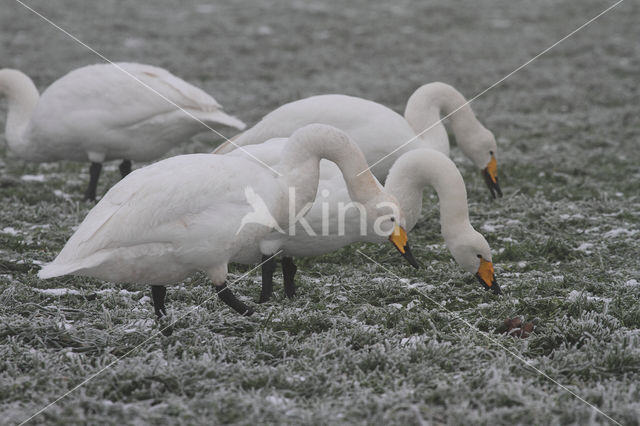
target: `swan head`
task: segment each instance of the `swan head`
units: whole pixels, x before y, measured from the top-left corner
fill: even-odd
[[[385,236],[411,265],[416,268],[420,267],[419,263],[415,260],[408,243],[408,236],[405,229],[406,225],[406,221],[397,201],[395,197],[382,191],[381,193],[366,202],[365,207],[369,224],[372,224],[374,232],[378,235]]]
[[[11,101],[13,97],[19,98],[24,90],[31,90],[33,86],[33,83],[30,78],[20,71],[6,68],[4,69],[0,69],[0,94],[6,95]]]
[[[491,131],[483,127],[479,130],[472,132],[470,137],[472,140],[467,143],[459,144],[474,163],[478,167],[482,170],[483,177],[490,191],[493,198],[502,197],[502,192],[499,185],[497,167],[497,146],[495,137]]]
[[[484,288],[488,290],[492,290],[494,294],[501,294],[501,290],[496,280],[492,261],[492,257],[489,245],[486,240],[481,234],[471,228],[469,232],[457,234],[453,241],[446,241],[452,255],[458,264],[467,272],[474,274]]]

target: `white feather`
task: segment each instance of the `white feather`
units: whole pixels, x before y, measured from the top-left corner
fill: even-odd
[[[205,92],[175,76],[166,70],[148,65],[129,63],[88,65],[70,72],[53,83],[39,96],[37,90],[29,78],[17,70],[0,69],[0,93],[5,93],[9,99],[9,115],[6,132],[10,148],[23,159],[34,161],[54,161],[61,160],[84,161],[97,158],[102,160],[123,159],[138,161],[148,161],[158,157],[177,145],[188,141],[190,137],[207,129],[199,120],[210,126],[220,123],[243,129],[244,123],[224,113],[216,100]]]
[[[296,129],[309,123],[321,123],[334,126],[348,133],[361,149],[376,178],[384,182],[393,163],[404,153],[414,149],[432,148],[449,156],[449,139],[441,118],[453,113],[450,118],[457,143],[479,168],[486,167],[490,159],[490,151],[497,157],[497,150],[494,137],[477,119],[462,95],[454,87],[438,82],[427,84],[417,89],[408,101],[404,117],[383,105],[366,99],[338,94],[333,94],[314,96],[283,105],[265,116],[254,126],[233,139],[234,144],[224,143],[214,153],[225,154],[240,146],[258,144],[275,137],[287,137]]]

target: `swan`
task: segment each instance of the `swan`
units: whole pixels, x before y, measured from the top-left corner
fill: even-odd
[[[497,294],[502,293],[496,281],[490,248],[485,238],[472,227],[469,220],[466,191],[463,179],[455,164],[444,154],[428,148],[420,148],[403,154],[392,166],[385,184],[385,191],[396,198],[404,215],[405,229],[410,231],[415,226],[421,213],[424,189],[431,185],[439,196],[441,231],[450,252],[458,264],[466,271],[475,275],[483,286]],[[314,204],[303,219],[315,233],[303,232],[303,222],[299,223],[295,233],[290,233],[281,244],[284,292],[290,299],[295,293],[294,277],[297,269],[292,257],[323,255],[357,241],[380,243],[385,239],[376,233],[362,233],[360,227],[361,221],[358,209],[344,209],[352,200],[343,176],[334,164],[322,160],[320,180]],[[262,144],[244,146],[244,150],[235,150],[226,155],[249,159],[256,158],[268,164],[274,164],[281,155],[286,154],[285,140],[273,139]],[[268,300],[272,293],[272,276],[276,266],[272,258],[263,265],[263,285],[260,303]]]
[[[347,132],[356,142],[364,153],[374,175],[383,183],[392,165],[404,153],[417,148],[432,148],[449,156],[449,141],[446,130],[440,119],[450,114],[452,129],[458,144],[462,150],[481,171],[493,197],[502,196],[497,174],[497,147],[494,135],[479,122],[463,96],[452,86],[439,82],[434,82],[422,86],[413,93],[407,102],[404,117],[381,104],[357,97],[335,94],[314,96],[283,105],[265,116],[256,125],[234,138],[233,143],[225,142],[214,152],[220,154],[228,153],[238,146],[258,144],[275,137],[287,136],[300,127],[313,122],[332,125]],[[430,129],[417,138],[425,129]]]
[[[306,205],[314,200],[319,179],[320,159],[334,161],[343,174],[349,194],[366,208],[369,220],[380,221],[388,230],[386,236],[411,264],[416,264],[407,243],[407,234],[399,224],[404,221],[395,199],[384,192],[371,173],[356,176],[358,170],[366,166],[363,154],[344,132],[326,125],[310,125],[293,133],[290,138],[283,140],[284,153],[274,165],[281,176],[252,160],[230,156],[195,154],[172,157],[134,171],[112,187],[89,213],[55,259],[39,271],[38,276],[44,279],[69,274],[93,277],[116,282],[131,282],[151,286],[155,312],[159,320],[166,316],[165,300],[166,286],[179,281],[198,270],[207,272],[221,300],[243,315],[251,315],[254,311],[238,299],[225,284],[228,263],[254,263],[278,252],[287,234],[274,230],[276,224],[264,225],[261,220],[241,224],[243,217],[252,213],[256,205],[265,207],[281,229],[289,228],[293,216],[298,217]],[[394,206],[399,215],[388,214],[387,206]]]
[[[214,98],[163,69],[148,65],[132,63],[90,65],[73,70],[50,85],[40,96],[32,80],[19,70],[0,69],[0,92],[8,98],[8,114],[5,133],[10,150],[24,160],[39,162],[66,160],[91,162],[89,185],[85,195],[86,199],[95,200],[98,180],[104,161],[122,159],[120,170],[122,178],[131,171],[131,161],[151,161],[198,133],[207,130],[204,125],[178,108],[182,108],[207,125],[222,124],[242,130],[246,127],[243,122],[222,112],[222,108]]]

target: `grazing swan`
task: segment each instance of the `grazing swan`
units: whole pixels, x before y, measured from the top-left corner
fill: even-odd
[[[5,135],[10,149],[20,157],[28,161],[43,162],[63,160],[90,161],[90,181],[85,197],[94,201],[103,161],[122,159],[120,171],[123,178],[131,171],[131,161],[151,161],[198,133],[206,130],[205,126],[175,106],[182,108],[208,125],[221,124],[242,130],[246,127],[241,121],[224,113],[214,98],[163,69],[147,65],[131,63],[118,63],[117,67],[111,64],[97,64],[76,69],[56,81],[40,95],[32,80],[20,71],[9,69],[0,69],[0,92],[8,97],[8,116]]]
[[[385,183],[385,191],[398,199],[406,220],[406,229],[411,230],[417,222],[421,212],[423,190],[430,185],[435,189],[439,199],[441,231],[450,252],[458,264],[467,272],[474,273],[482,285],[496,294],[500,294],[501,290],[495,278],[490,248],[485,238],[472,227],[469,220],[466,191],[463,179],[455,164],[444,154],[428,149],[417,149],[402,155],[392,167]]]
[[[214,153],[223,154],[231,151],[237,146],[258,144],[275,137],[286,137],[298,128],[310,123],[329,124],[347,132],[356,142],[364,154],[374,174],[381,182],[385,180],[392,165],[403,153],[420,148],[432,148],[449,156],[449,142],[446,130],[439,118],[448,115],[461,106],[450,118],[456,141],[462,150],[482,172],[493,197],[502,196],[497,176],[497,147],[494,135],[479,122],[461,94],[453,87],[436,81],[418,88],[408,100],[404,117],[381,104],[360,98],[336,94],[315,96],[285,104],[267,115],[253,127],[233,139],[234,145],[226,141]],[[420,138],[415,136],[430,127]],[[404,144],[413,139],[412,143]]]
[[[424,148],[404,153],[392,167],[386,180],[385,191],[396,197],[404,214],[406,229],[412,230],[421,214],[423,189],[431,185],[439,196],[441,230],[447,246],[455,260],[466,271],[474,274],[485,288],[499,294],[500,288],[495,279],[490,248],[485,238],[472,227],[469,220],[466,191],[463,179],[453,162],[440,152]],[[301,222],[293,235],[289,235],[280,246],[283,256],[282,264],[285,294],[291,298],[295,293],[294,275],[297,270],[292,257],[320,255],[331,252],[356,241],[381,242],[385,240],[374,233],[363,235],[360,229],[359,209],[344,209],[352,200],[343,176],[334,164],[324,161],[321,164],[321,178],[314,203],[304,219],[317,236],[303,231]],[[248,158],[252,155],[268,164],[276,164],[280,155],[286,155],[286,140],[274,139],[262,144],[245,146],[243,150],[236,150],[226,155]],[[268,300],[272,292],[272,277],[276,262],[272,259],[263,266],[263,288],[261,302]]]
[[[159,319],[166,315],[164,304],[165,285],[174,283],[199,270],[207,272],[221,300],[241,314],[250,315],[253,311],[235,297],[225,283],[229,262],[253,263],[277,253],[287,234],[275,230],[288,228],[293,216],[299,217],[303,207],[314,200],[317,190],[321,159],[333,160],[343,174],[351,198],[366,206],[368,220],[380,221],[388,231],[385,235],[411,263],[415,264],[407,243],[407,236],[400,224],[405,218],[384,213],[384,206],[392,206],[398,212],[397,201],[382,190],[371,173],[356,176],[357,171],[366,166],[363,154],[344,132],[327,125],[310,125],[295,132],[284,144],[284,153],[273,166],[283,175],[278,176],[267,168],[244,158],[206,154],[181,155],[164,160],[135,171],[113,186],[90,212],[53,262],[39,271],[39,278],[48,278],[69,274],[89,276],[112,281],[151,285],[155,311]],[[267,206],[260,219],[246,222],[242,219]],[[276,222],[263,220],[272,217]]]

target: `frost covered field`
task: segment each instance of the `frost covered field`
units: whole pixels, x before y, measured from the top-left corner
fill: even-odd
[[[424,216],[410,236],[414,253],[426,267],[418,271],[405,264],[391,246],[356,245],[324,257],[299,260],[298,297],[289,302],[277,285],[275,298],[247,320],[220,303],[203,274],[169,289],[167,303],[175,318],[183,316],[171,337],[156,336],[148,289],[74,277],[42,281],[35,276],[41,264],[51,260],[93,205],[81,199],[88,177],[88,163],[29,164],[9,158],[4,136],[0,137],[0,409],[3,424],[20,423],[99,371],[104,371],[33,419],[34,424],[376,423],[403,424],[609,424],[613,422],[553,382],[558,382],[621,424],[639,424],[640,412],[640,88],[639,2],[628,0],[472,103],[481,121],[498,136],[500,177],[505,197],[493,203],[477,169],[455,148],[452,154],[466,180],[472,223],[491,243],[502,297],[486,292],[454,263],[440,237],[436,194],[425,197]],[[319,93],[346,93],[379,101],[401,112],[415,87],[438,79],[451,84],[471,98],[613,3],[603,0],[514,2],[510,0],[412,1],[233,1],[29,0],[28,4],[111,59],[160,65],[214,95],[227,111],[250,123],[284,102]],[[69,70],[100,59],[12,0],[0,0],[0,67],[18,68],[30,75],[41,90]],[[530,338],[518,339],[495,332],[505,319],[517,316],[537,324]],[[257,300],[260,276],[255,272],[233,285],[244,300]],[[169,154],[210,151],[222,139],[203,135]],[[98,188],[101,195],[118,179],[117,162],[106,166]],[[0,126],[5,127],[6,101],[0,100]],[[236,279],[251,268],[237,266],[230,271]],[[382,263],[384,268],[371,263],[358,250]]]

